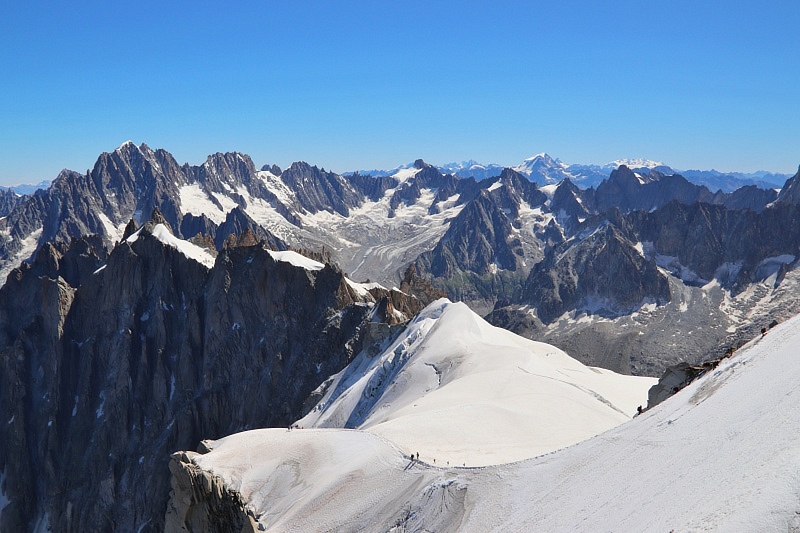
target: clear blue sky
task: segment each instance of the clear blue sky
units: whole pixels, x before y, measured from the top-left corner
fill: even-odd
[[[602,163],[621,157],[644,157],[663,161],[675,167],[751,171],[759,169],[793,173],[800,162],[800,1],[547,1],[333,2],[329,1],[155,2],[33,2],[5,5],[0,22],[0,184],[53,179],[62,167],[85,172],[102,151],[110,151],[128,139],[171,151],[180,162],[201,163],[210,152],[236,150],[250,154],[257,165],[302,160],[336,170],[391,167],[420,157],[435,164],[468,159],[512,165],[542,150],[567,162]]]

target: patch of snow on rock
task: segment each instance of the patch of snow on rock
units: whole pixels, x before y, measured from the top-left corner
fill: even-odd
[[[208,268],[212,268],[215,262],[215,258],[205,249],[190,242],[177,238],[162,224],[156,224],[153,229],[151,234],[161,242],[178,250],[185,256],[202,264]],[[125,242],[131,244],[137,241],[143,228],[141,228],[128,237]]]
[[[0,286],[5,283],[9,273],[23,262],[31,258],[38,248],[38,242],[44,228],[39,228],[22,241],[22,247],[18,252],[14,254],[13,258],[5,262],[0,270]]]
[[[120,240],[123,234],[119,227],[114,225],[113,223],[107,215],[101,211],[97,211],[97,215],[104,227],[106,234],[112,242]],[[124,230],[124,225],[122,227]]]
[[[289,263],[295,266],[314,271],[323,269],[325,265],[324,264],[304,256],[294,251],[270,251],[268,252],[274,260]]]

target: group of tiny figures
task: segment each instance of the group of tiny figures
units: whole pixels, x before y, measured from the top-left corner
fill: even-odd
[[[416,455],[414,453],[410,454],[409,459],[410,457],[410,461],[419,461],[419,452],[417,452]],[[433,462],[433,464],[436,464],[436,460],[434,457]],[[449,466],[449,461],[447,461],[445,465]],[[465,463],[461,463],[463,464],[461,465],[465,467]]]

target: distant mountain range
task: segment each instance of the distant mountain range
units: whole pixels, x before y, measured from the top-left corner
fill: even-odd
[[[653,169],[666,175],[680,174],[693,183],[706,186],[712,191],[720,190],[730,192],[747,185],[754,185],[760,188],[780,188],[791,175],[764,171],[748,172],[722,172],[715,170],[678,170],[663,163],[641,158],[616,160],[602,165],[588,164],[566,164],[544,153],[540,153],[512,167],[540,185],[557,183],[566,178],[583,188],[597,185],[610,176],[611,172],[622,164],[634,170],[647,173]],[[499,176],[506,166],[498,164],[481,164],[474,160],[459,163],[453,162],[438,166],[439,171],[445,174],[453,174],[459,177],[472,177],[479,181],[487,178]],[[36,184],[22,184],[0,188],[10,190],[19,195],[29,195],[38,190],[47,189],[53,181],[43,180]],[[356,173],[378,177],[389,177],[401,170],[412,168],[413,162],[390,169],[377,169],[353,171],[342,173],[346,176]]]
[[[10,190],[19,195],[28,195],[32,194],[36,191],[42,189],[46,189],[53,183],[49,180],[43,180],[36,184],[22,184],[10,186],[0,186],[0,189]]]
[[[646,159],[620,159],[602,165],[592,164],[567,164],[544,153],[540,153],[511,168],[540,185],[556,184],[567,178],[580,187],[585,188],[596,186],[609,177],[612,171],[623,165],[641,174],[648,174],[653,170],[665,175],[680,174],[692,183],[705,186],[713,192],[720,190],[727,193],[748,185],[754,185],[763,189],[780,188],[791,175],[761,171],[749,173],[737,172],[721,172],[714,170],[677,170],[663,163]],[[443,173],[449,173],[463,178],[472,177],[479,181],[487,178],[499,176],[505,166],[497,164],[482,164],[472,160],[459,163],[454,162],[436,167]],[[358,174],[368,174],[374,176],[390,176],[402,169],[410,168],[414,164],[408,164],[388,170],[358,170]],[[354,174],[349,172],[344,175]]]

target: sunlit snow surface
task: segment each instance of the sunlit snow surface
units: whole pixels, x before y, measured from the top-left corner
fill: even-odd
[[[37,249],[39,239],[43,231],[43,227],[33,232],[22,241],[22,248],[14,254],[12,259],[6,261],[0,269],[0,285],[4,284],[9,274],[13,269],[18,267],[22,261],[26,261],[31,258]]]
[[[319,405],[307,416],[298,422],[301,426],[361,428],[383,436],[407,450],[421,453],[421,459],[457,464],[482,465],[509,462],[549,452],[575,443],[626,421],[646,399],[648,390],[654,379],[618,375],[610,371],[586,367],[553,346],[528,340],[488,324],[465,305],[442,299],[427,307],[397,340],[376,358],[363,353],[333,380]]]
[[[307,270],[320,270],[324,268],[324,264],[306,257],[294,251],[269,251],[270,256],[277,261],[290,263],[294,266],[303,268]]]
[[[800,443],[796,437],[800,419],[800,316],[771,330],[763,339],[756,339],[710,373],[650,411],[603,434],[554,453],[511,464],[467,469],[407,459],[407,451],[367,431],[306,429],[289,431],[284,429],[258,430],[236,435],[215,442],[213,451],[196,459],[197,464],[218,474],[245,497],[262,524],[270,531],[387,530],[400,524],[409,530],[528,531],[784,531],[800,507]],[[572,411],[570,402],[564,401],[561,417]],[[469,425],[480,425],[483,421],[476,417]],[[475,395],[486,396],[485,388]]]
[[[162,224],[156,224],[152,230],[152,235],[157,238],[161,242],[178,250],[185,256],[198,262],[209,268],[213,267],[215,259],[207,250],[190,242],[177,238]],[[127,238],[125,242],[133,243],[138,239],[142,229],[139,230]]]

